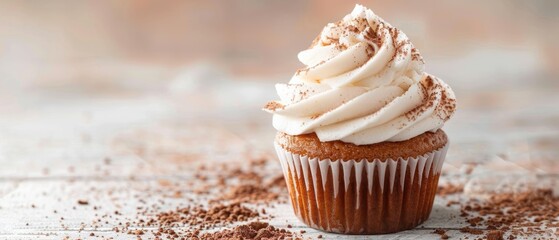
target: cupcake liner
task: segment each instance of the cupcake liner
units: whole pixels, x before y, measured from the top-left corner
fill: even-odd
[[[353,234],[378,234],[395,232],[413,228],[427,219],[431,211],[443,162],[448,148],[448,142],[444,147],[432,152],[413,158],[384,159],[366,160],[336,160],[312,158],[291,153],[275,143],[275,147],[279,157],[295,214],[310,227],[330,232]]]

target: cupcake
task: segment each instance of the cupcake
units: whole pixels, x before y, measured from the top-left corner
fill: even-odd
[[[420,54],[404,33],[392,26],[363,6],[357,5],[354,10],[340,21],[328,24],[308,49],[299,53],[298,58],[306,67],[298,70],[287,84],[277,84],[276,89],[280,100],[267,103],[264,110],[273,114],[273,125],[278,131],[274,144],[280,160],[295,214],[308,226],[328,232],[351,234],[379,234],[395,232],[413,228],[428,219],[431,211],[443,162],[449,145],[447,136],[441,127],[453,114],[456,106],[454,93],[442,80],[424,72],[424,62]]]

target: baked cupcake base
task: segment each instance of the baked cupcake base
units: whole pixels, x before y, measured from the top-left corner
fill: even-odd
[[[279,157],[287,184],[295,214],[308,226],[325,231],[349,234],[380,234],[396,232],[413,228],[425,221],[429,217],[432,207],[442,166],[448,147],[446,136],[443,131],[439,130],[443,137],[440,141],[436,140],[428,144],[436,149],[419,155],[394,158],[368,158],[331,160],[322,158],[318,156],[303,156],[285,149],[282,139],[276,138],[275,146]]]

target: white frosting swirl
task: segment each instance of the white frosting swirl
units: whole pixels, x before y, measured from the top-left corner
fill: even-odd
[[[412,138],[425,132],[438,130],[455,111],[455,96],[451,89],[439,79],[425,73],[423,59],[404,33],[390,25],[371,11],[360,5],[356,5],[355,9],[341,21],[328,24],[314,42],[310,48],[299,53],[298,58],[307,67],[298,71],[288,84],[277,84],[276,89],[281,100],[268,103],[265,110],[274,114],[273,125],[279,131],[292,135],[297,135],[315,132],[321,141],[330,141],[339,140],[360,145],[389,141],[402,141]]]

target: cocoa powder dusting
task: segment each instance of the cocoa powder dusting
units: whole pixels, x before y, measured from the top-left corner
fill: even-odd
[[[487,238],[487,240],[504,240],[503,233],[502,231],[498,230],[491,230],[493,231],[489,231],[486,236]]]
[[[440,238],[443,239],[449,239],[449,237],[446,233],[446,230],[442,229],[438,228],[440,229],[435,229],[435,231],[433,233],[440,235]]]
[[[460,229],[460,232],[465,233],[477,235],[479,235],[483,234],[483,230],[476,229],[468,227],[464,227]]]
[[[437,193],[437,195],[442,196],[452,195],[455,194],[462,193],[464,188],[464,185],[460,184],[448,184],[444,185],[438,186]]]
[[[186,179],[163,178],[136,186],[137,194],[122,196],[117,195],[118,189],[104,194],[109,196],[116,207],[110,205],[96,205],[90,201],[83,199],[76,200],[70,210],[74,211],[85,208],[91,208],[95,213],[95,221],[82,223],[78,232],[88,228],[95,229],[101,226],[113,225],[112,232],[131,235],[138,239],[294,239],[301,238],[301,234],[269,225],[268,221],[274,217],[270,210],[275,204],[287,202],[287,193],[282,171],[278,167],[277,161],[270,153],[259,157],[248,156],[241,161],[230,160],[222,163],[208,162],[193,167],[193,177]],[[72,227],[65,224],[65,215],[58,218],[62,229],[68,230]],[[92,233],[86,233],[91,237],[102,239],[111,239]],[[129,203],[135,204],[134,208],[122,208]],[[136,208],[136,213],[122,213],[121,208],[127,212]],[[53,210],[54,214],[59,214],[60,210]],[[214,229],[226,229],[217,232]],[[97,190],[93,186],[91,191]]]
[[[169,211],[159,211],[155,208],[140,208],[138,219],[127,222],[121,231],[138,236],[146,235],[146,231],[127,230],[127,226],[150,227],[156,229],[149,232],[157,238],[212,239],[277,239],[294,238],[300,236],[287,230],[274,227],[263,221],[272,217],[268,215],[265,208],[258,210],[246,205],[249,203],[262,205],[267,208],[273,203],[285,202],[278,193],[285,190],[285,182],[280,171],[277,175],[263,171],[272,160],[261,158],[249,160],[247,166],[242,166],[227,164],[221,164],[210,167],[200,166],[195,184],[211,190],[197,192],[198,198],[209,200],[199,201],[190,200],[188,206],[179,208]],[[245,222],[255,220],[255,222],[216,232],[210,231],[217,227],[226,227],[232,224]],[[163,182],[161,186],[172,187],[171,183]]]
[[[199,236],[200,239],[216,240],[219,239],[253,239],[257,240],[264,239],[301,239],[300,236],[284,229],[279,229],[269,225],[268,223],[262,222],[251,222],[251,223],[243,225],[238,226],[231,229],[227,229],[211,233],[205,233]]]
[[[424,61],[418,49],[414,47],[413,47],[411,51],[411,55],[412,61],[420,61],[418,62],[424,63]]]
[[[552,190],[535,190],[535,191],[513,194],[498,194],[493,196],[486,202],[480,204],[472,203],[472,211],[475,211],[485,216],[485,221],[490,229],[510,230],[514,235],[523,236],[528,236],[525,234],[547,234],[545,227],[559,224],[559,198],[553,196]]]
[[[164,212],[157,214],[155,218],[149,219],[144,226],[164,226],[173,227],[180,226],[180,224],[187,224],[191,226],[201,226],[204,228],[214,227],[228,223],[232,223],[238,221],[245,221],[259,216],[259,213],[255,211],[243,206],[239,203],[235,203],[227,205],[218,204],[207,209],[200,207],[189,207],[177,209],[172,211]]]
[[[279,194],[269,192],[267,188],[263,186],[252,184],[245,184],[247,185],[242,185],[231,188],[225,195],[221,196],[218,200],[231,200],[237,202],[269,202],[277,199]]]
[[[377,34],[377,31],[376,31],[371,28],[367,28],[365,33],[364,34],[364,38],[368,41],[378,46],[381,46],[382,44],[383,39]]]
[[[432,107],[437,97],[436,91],[437,90],[432,87],[434,86],[433,81],[431,77],[427,77],[421,82],[420,86],[420,89],[424,96],[423,101],[420,105],[405,113],[404,116],[411,122],[415,121],[417,118],[431,107]]]
[[[559,225],[559,198],[553,196],[552,190],[540,190],[518,193],[496,193],[492,195],[487,199],[482,199],[472,198],[461,204],[461,216],[465,218],[469,226],[460,229],[461,232],[471,234],[484,236],[476,239],[489,239],[502,240],[508,235],[507,239],[525,238],[536,235],[541,236],[546,236],[552,239],[559,237],[558,233],[548,229],[548,227],[555,227]],[[446,190],[452,192],[460,187],[452,186]]]
[[[426,111],[434,107],[434,112],[441,120],[446,121],[452,116],[454,112],[456,107],[456,103],[454,98],[449,97],[448,90],[434,77],[429,75],[423,79],[420,86],[424,96],[422,104],[404,114],[409,121],[414,121]],[[438,103],[435,107],[434,105],[437,100]]]
[[[264,107],[264,109],[266,109],[272,111],[276,111],[278,109],[284,109],[285,107],[285,106],[275,101],[271,101],[267,103]]]

